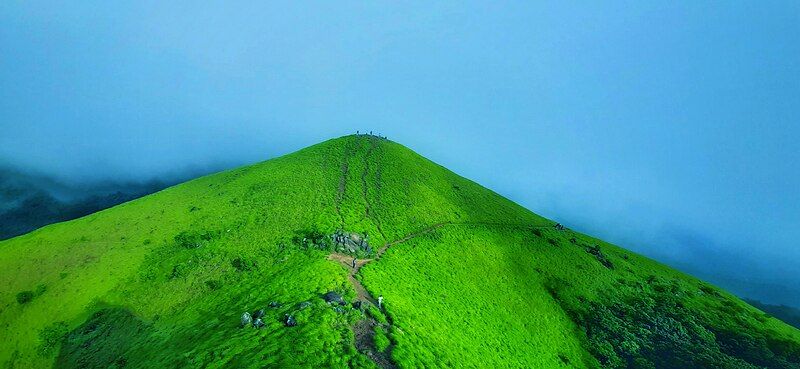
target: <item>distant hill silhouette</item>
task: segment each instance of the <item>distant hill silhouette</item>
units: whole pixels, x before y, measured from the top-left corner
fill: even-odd
[[[53,178],[26,173],[12,168],[0,167],[0,240],[6,239],[24,234],[49,224],[75,219],[163,189],[174,183],[155,180],[143,183],[127,183],[109,182],[83,186],[63,183]]]
[[[755,300],[749,299],[745,299],[749,304],[788,324],[800,329],[800,309],[794,307],[783,305],[776,305],[768,304]]]

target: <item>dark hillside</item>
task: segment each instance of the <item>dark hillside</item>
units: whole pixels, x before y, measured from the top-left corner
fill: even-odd
[[[763,303],[755,300],[745,299],[746,302],[772,316],[783,321],[788,324],[796,328],[800,329],[800,310],[794,307],[783,305],[775,305]]]
[[[6,239],[24,234],[49,224],[75,219],[155,192],[171,185],[160,181],[153,181],[145,183],[113,183],[100,186],[86,186],[78,188],[60,183],[54,179],[29,175],[13,169],[0,167],[0,240]]]

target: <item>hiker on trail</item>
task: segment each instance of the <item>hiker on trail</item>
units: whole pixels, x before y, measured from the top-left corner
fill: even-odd
[[[354,269],[356,268],[356,264],[357,260],[355,256],[352,261],[352,268]]]
[[[378,308],[381,309],[382,309],[383,296],[381,294],[378,298]]]

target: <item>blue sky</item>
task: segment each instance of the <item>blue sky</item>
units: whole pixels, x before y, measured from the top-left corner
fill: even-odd
[[[56,175],[69,181],[148,178],[207,168],[222,168],[262,160],[359,129],[381,133],[539,213],[659,259],[744,294],[800,306],[800,159],[800,3],[767,1],[726,3],[690,1],[667,4],[641,1],[598,4],[511,2],[382,3],[378,2],[285,3],[237,2],[96,2],[62,3],[5,1],[0,8],[0,162]]]

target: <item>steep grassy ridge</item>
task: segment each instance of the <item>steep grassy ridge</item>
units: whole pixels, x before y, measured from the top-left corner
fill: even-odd
[[[331,140],[280,158],[194,180],[95,214],[0,242],[0,354],[1,366],[18,368],[65,367],[245,367],[402,367],[617,368],[740,367],[797,368],[800,364],[800,333],[720,290],[614,246],[568,230],[556,230],[549,221],[395,143],[372,136],[349,136]],[[367,235],[374,251],[360,254],[365,265],[352,282],[340,261],[328,260],[331,250],[328,236],[339,229]],[[385,315],[373,307],[363,310],[326,304],[320,295],[335,290],[351,302],[356,299],[355,283],[385,300]],[[353,327],[364,327],[365,318],[378,324],[370,335],[375,341],[368,350],[356,345]],[[240,327],[241,313],[265,308],[265,328]],[[378,259],[376,249],[392,241],[392,246]],[[297,320],[297,327],[284,327],[287,314]],[[391,362],[371,350],[383,351]]]

